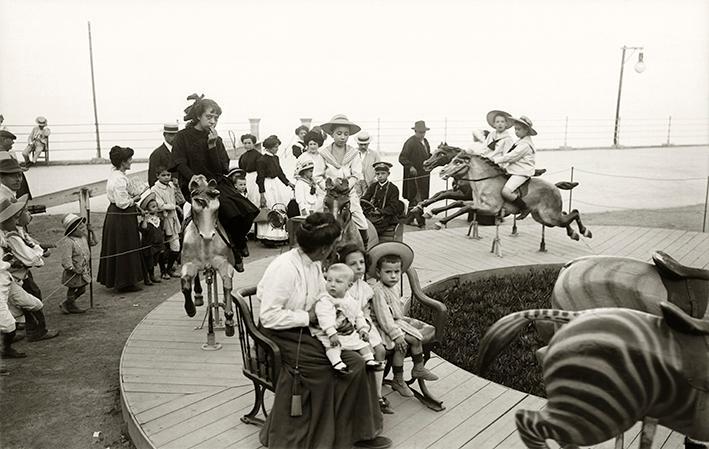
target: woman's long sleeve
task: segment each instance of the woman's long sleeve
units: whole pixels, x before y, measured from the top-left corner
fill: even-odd
[[[295,268],[286,264],[277,263],[273,262],[265,271],[258,286],[259,296],[261,300],[260,319],[262,325],[267,328],[277,330],[309,326],[309,313],[304,310],[290,310],[285,307],[295,289],[295,284],[298,274]]]

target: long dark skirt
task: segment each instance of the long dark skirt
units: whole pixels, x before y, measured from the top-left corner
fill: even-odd
[[[354,442],[373,438],[379,435],[383,426],[383,419],[378,403],[374,375],[366,370],[361,356],[354,351],[342,350],[342,359],[352,372],[345,376],[339,377],[335,374],[320,342],[312,336],[307,328],[303,327],[299,361],[302,383],[302,417],[290,417],[290,411],[293,383],[293,373],[300,329],[276,331],[261,328],[281,349],[283,366],[278,379],[273,407],[260,434],[260,443],[270,448],[328,449],[351,448]]]
[[[137,219],[137,210],[135,206],[120,210],[113,202],[108,208],[104,223],[102,238],[101,253],[97,281],[109,288],[120,288],[132,286],[144,280],[144,268],[140,248],[140,240]]]

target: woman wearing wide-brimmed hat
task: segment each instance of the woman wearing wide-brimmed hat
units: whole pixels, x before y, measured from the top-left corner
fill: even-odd
[[[535,173],[535,147],[533,142],[531,136],[537,135],[537,131],[533,128],[533,122],[526,116],[520,116],[519,118],[511,117],[509,119],[515,128],[515,133],[519,140],[513,144],[505,154],[496,156],[493,160],[505,168],[510,177],[502,189],[502,195],[504,199],[510,202],[514,205],[521,211],[525,211],[527,207],[525,203],[515,191]]]
[[[326,164],[313,174],[320,187],[325,191],[325,179],[331,179],[342,178],[347,179],[351,188],[350,193],[350,209],[353,221],[360,233],[366,249],[368,240],[367,232],[368,224],[361,207],[359,200],[360,195],[367,189],[363,179],[361,160],[358,149],[348,145],[347,142],[350,136],[359,132],[361,127],[352,122],[344,114],[339,114],[332,117],[329,122],[320,125],[321,129],[333,138],[334,142],[320,149],[320,153]]]
[[[483,143],[483,150],[480,155],[493,159],[498,156],[504,155],[511,147],[515,141],[507,130],[513,126],[510,114],[504,111],[498,110],[493,110],[487,113],[486,118],[488,124],[494,131],[488,134]]]
[[[399,161],[403,167],[403,179],[402,194],[408,201],[408,209],[409,211],[420,202],[429,197],[430,183],[430,172],[424,171],[423,162],[431,156],[429,143],[425,137],[427,131],[431,129],[426,126],[425,121],[417,121],[412,128],[415,134],[408,139],[404,144],[399,157]],[[419,227],[425,227],[425,219],[422,217],[417,217]]]

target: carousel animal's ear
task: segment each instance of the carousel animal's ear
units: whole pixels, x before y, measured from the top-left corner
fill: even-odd
[[[217,184],[217,183],[214,179],[210,179],[208,183],[207,182],[207,186],[214,188],[216,188]]]

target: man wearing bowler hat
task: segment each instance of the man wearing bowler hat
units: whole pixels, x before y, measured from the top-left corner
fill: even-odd
[[[0,199],[4,197],[9,197],[16,198],[28,194],[28,199],[32,199],[28,184],[24,174],[25,168],[22,168],[14,157],[9,151],[12,147],[17,136],[6,130],[0,130]]]
[[[171,156],[172,146],[176,135],[179,129],[177,124],[164,124],[163,129],[163,134],[164,142],[152,152],[149,158],[148,177],[148,184],[152,187],[157,181],[157,167],[171,167]]]
[[[423,162],[431,156],[429,143],[425,137],[426,132],[430,129],[426,125],[424,121],[416,121],[413,129],[414,135],[407,139],[399,156],[399,161],[403,166],[403,197],[408,200],[408,207],[407,211],[409,211],[421,201],[429,198],[430,178],[430,173],[424,170],[423,166]],[[425,219],[421,216],[416,218],[419,227],[425,227]],[[406,224],[411,224],[413,220],[410,216]]]

